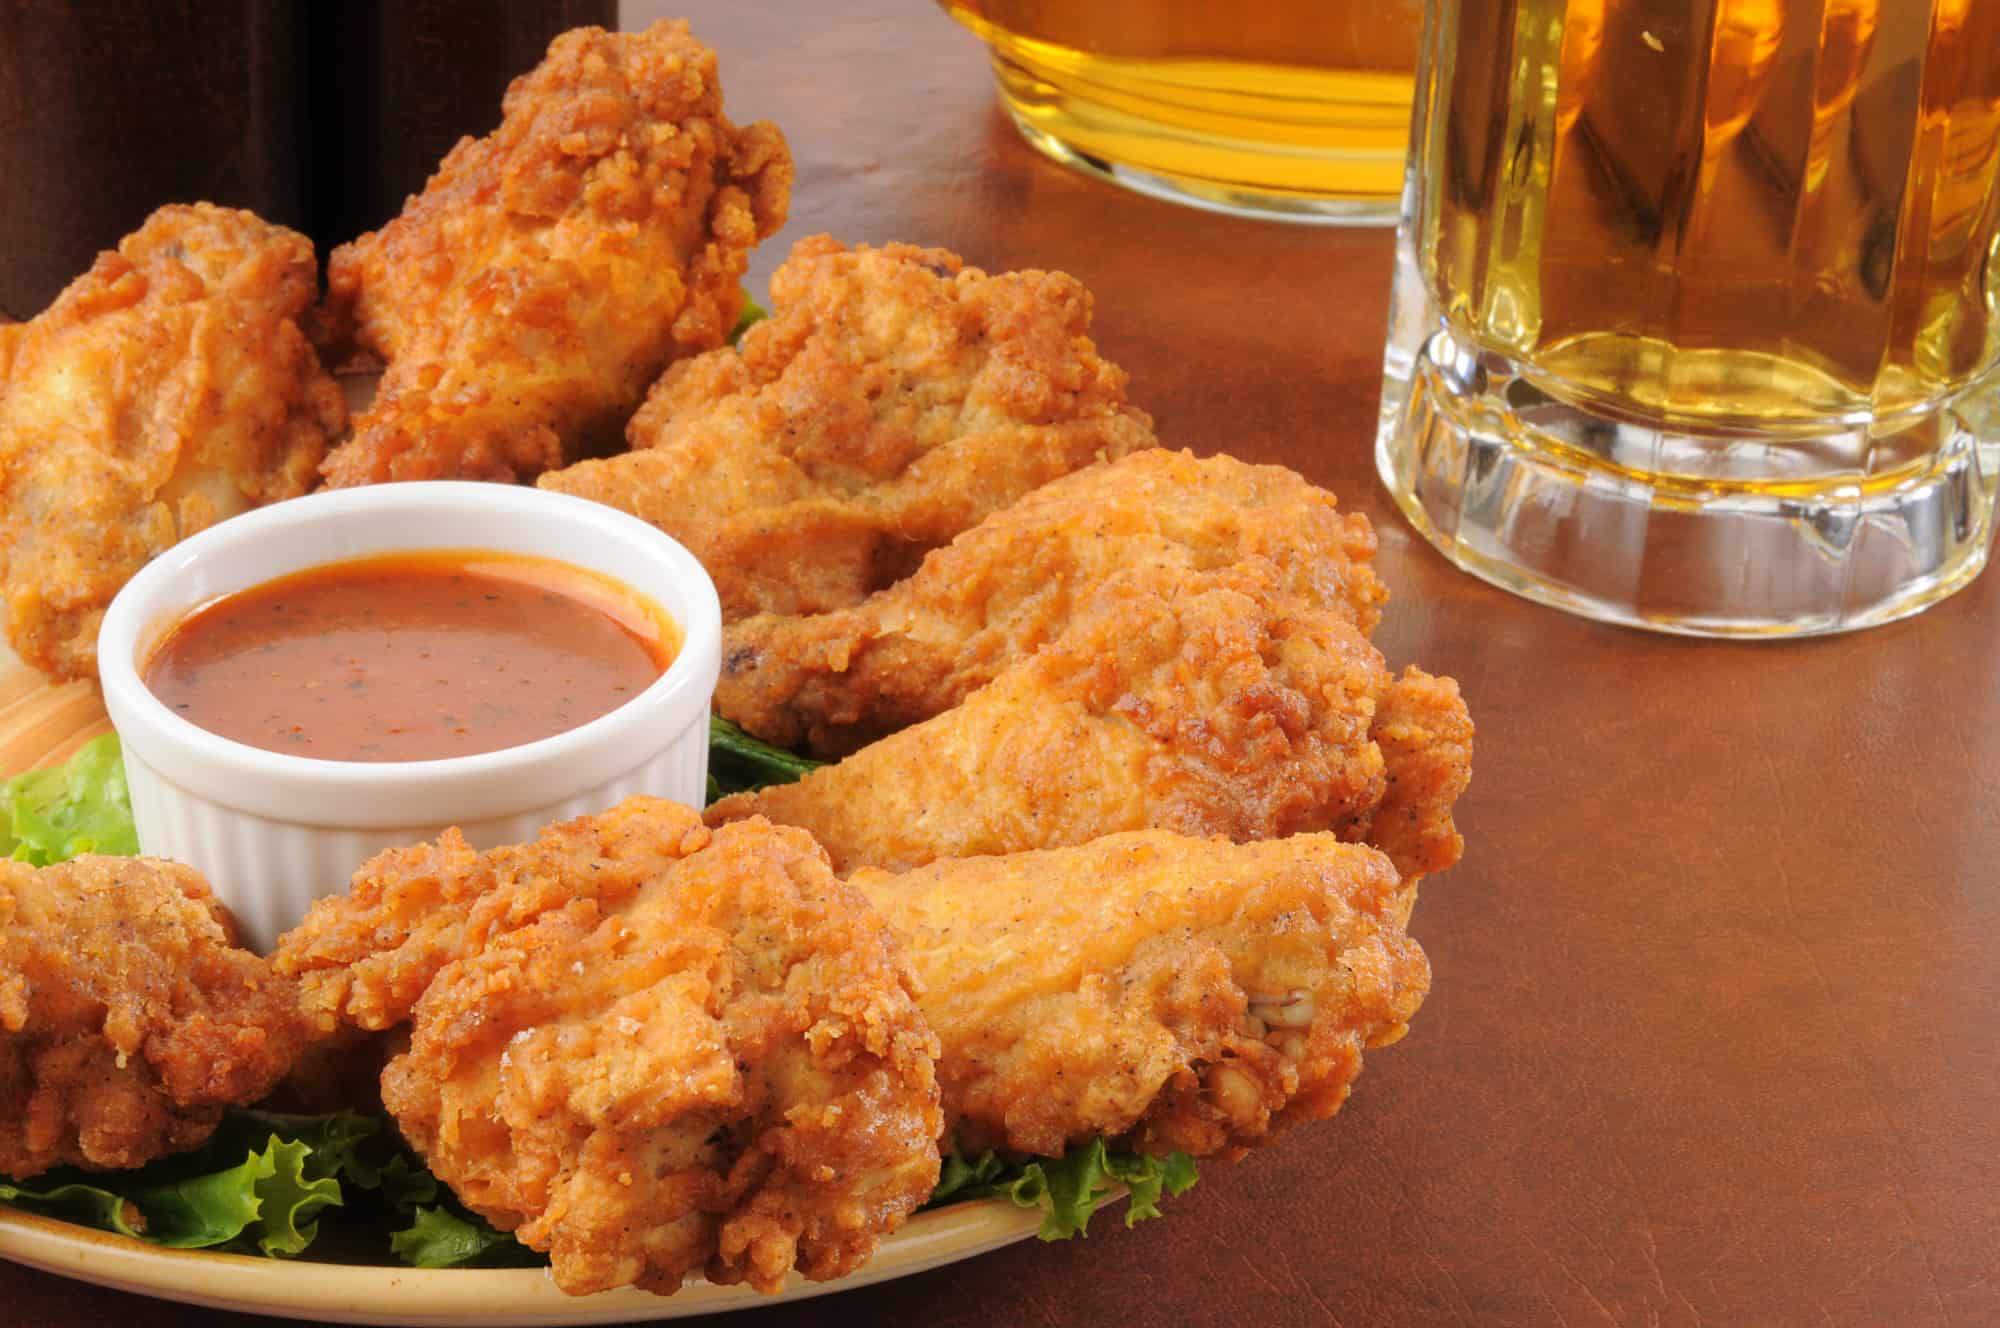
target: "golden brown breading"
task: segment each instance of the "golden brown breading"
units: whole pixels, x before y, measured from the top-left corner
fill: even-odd
[[[357,418],[354,438],[330,454],[323,469],[334,486],[425,478],[525,479],[592,449],[608,450],[649,385],[671,359],[722,345],[743,308],[740,282],[751,247],[783,225],[793,169],[782,135],[767,122],[738,129],[724,116],[715,53],[690,36],[685,22],[663,22],[638,35],[583,28],[558,36],[542,63],[507,90],[501,127],[484,139],[462,139],[398,220],[335,251],[330,261],[326,335],[338,348],[348,337],[388,361],[374,404]]]
[[[948,1139],[969,1156],[989,1147],[1052,1155],[1098,1136],[1124,1137],[1140,1151],[1235,1154],[1286,1124],[1331,1116],[1347,1097],[1366,1049],[1398,1040],[1429,987],[1424,953],[1401,929],[1398,876],[1382,854],[1319,834],[1240,846],[1148,831],[1105,837],[1078,848],[934,863],[900,876],[864,869],[851,880],[890,924],[921,981],[923,1012],[939,1035]]]
[[[755,612],[810,613],[845,607],[909,572],[923,556],[1029,490],[1091,462],[1153,445],[1150,419],[1124,401],[1125,373],[1100,358],[1088,336],[1091,299],[1079,282],[1061,273],[1023,271],[990,277],[947,251],[898,244],[850,249],[822,235],[801,241],[771,281],[773,316],[749,329],[737,350],[722,350],[673,366],[628,429],[635,452],[544,476],[542,486],[608,503],[647,520],[688,545],[716,580],[727,620]]]
[[[281,936],[271,962],[278,972],[299,981],[300,1000],[322,1036],[347,1028],[375,1032],[401,1025],[438,970],[458,954],[477,951],[493,928],[510,921],[478,906],[491,894],[538,909],[587,895],[615,899],[629,896],[687,852],[686,841],[706,839],[695,812],[651,800],[630,800],[603,813],[549,825],[536,840],[479,853],[452,827],[435,842],[389,849],[358,867],[346,893],[319,898],[299,926]],[[588,865],[587,874],[570,870],[579,863]]]
[[[1408,881],[1444,870],[1459,861],[1464,844],[1452,818],[1452,807],[1470,783],[1474,728],[1455,679],[1432,676],[1411,666],[1382,694],[1371,735],[1384,756],[1387,789],[1361,837],[1387,854]]]
[[[1189,594],[1221,573],[1253,561],[1270,572],[1273,585],[1346,615],[1364,635],[1375,627],[1386,592],[1374,574],[1375,536],[1365,517],[1338,513],[1334,496],[1281,467],[1253,466],[1224,455],[1197,461],[1191,454],[1148,450],[1056,480],[996,513],[926,558],[917,573],[850,609],[809,617],[761,614],[727,627],[715,709],[750,732],[778,745],[841,755],[888,733],[939,714],[1058,636],[1110,578],[1141,575]]]
[[[405,1136],[464,1203],[551,1257],[556,1283],[575,1295],[631,1284],[670,1295],[692,1271],[774,1292],[793,1268],[822,1281],[852,1272],[933,1190],[939,1169],[936,1040],[916,1010],[908,972],[884,926],[805,834],[755,821],[710,833],[688,808],[636,797],[603,814],[552,826],[536,843],[473,856],[460,840],[382,855],[360,872],[348,899],[324,900],[283,945],[284,963],[305,970],[316,1008],[372,1025],[411,1013],[410,1045],[383,1072],[383,1098]]]
[[[309,240],[243,212],[202,205],[165,207],[67,288],[47,311],[15,332],[10,387],[0,398],[0,561],[4,561],[8,635],[22,658],[56,680],[95,676],[96,637],[103,610],[119,588],[146,562],[182,538],[250,507],[305,493],[328,442],[345,425],[345,405],[296,322],[312,301],[318,277]]]
[[[270,1091],[290,1065],[301,1026],[290,984],[274,976],[258,956],[235,947],[228,916],[193,869],[158,859],[86,856],[42,869],[0,860],[0,1174],[22,1179],[62,1163],[106,1171],[127,1168],[198,1146],[213,1132],[226,1106],[252,1103]]]
[[[708,810],[711,825],[755,813],[812,831],[843,873],[865,865],[898,871],[939,859],[1082,844],[1105,834],[1148,827],[1246,841],[1328,829],[1351,841],[1365,835],[1387,793],[1387,770],[1373,731],[1378,704],[1393,683],[1380,657],[1344,613],[1316,606],[1273,586],[1268,572],[1248,562],[1212,575],[1191,592],[1140,567],[1108,577],[1059,637],[941,715],[887,737],[797,782],[723,799]],[[1449,822],[1449,802],[1431,813]]]

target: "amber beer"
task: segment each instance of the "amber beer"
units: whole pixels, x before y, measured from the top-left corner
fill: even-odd
[[[1420,256],[1440,310],[1473,343],[1523,363],[1540,387],[1591,408],[1687,428],[1814,435],[1843,420],[1881,426],[1933,407],[2000,358],[2000,264],[1993,255],[2000,212],[2000,2],[1974,0],[1468,0],[1450,10],[1431,117]],[[1523,68],[1553,69],[1558,76],[1528,96],[1514,82]],[[1826,457],[1836,470],[1855,458]]]
[[[1906,615],[1966,584],[1987,560],[2000,458],[2000,118],[2000,0],[1439,0],[1420,68],[1413,147],[1413,212],[1400,248],[1377,465],[1405,513],[1456,562],[1512,590],[1594,616],[1679,632],[1762,635],[1844,630]]]
[[[1247,6],[1201,0],[944,0],[944,8],[989,43],[1001,99],[1029,141],[1060,161],[1146,191],[1216,208],[1313,220],[1393,222],[1404,178],[1413,73],[1422,19],[1422,0],[1269,0]]]

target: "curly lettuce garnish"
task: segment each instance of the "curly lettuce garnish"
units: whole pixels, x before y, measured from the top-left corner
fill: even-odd
[[[768,311],[756,303],[746,292],[744,307],[729,335],[728,342],[731,346],[735,346],[746,331],[755,324],[769,317]]]
[[[46,866],[85,853],[132,855],[139,851],[125,778],[122,754],[116,736],[108,733],[85,744],[63,766],[26,772],[0,783],[0,808],[5,810],[0,825],[0,853],[35,866]]]
[[[548,1262],[545,1257],[520,1244],[511,1234],[497,1231],[478,1217],[452,1204],[418,1207],[410,1227],[390,1233],[391,1250],[406,1263],[421,1268],[445,1268],[471,1266],[535,1266]]]
[[[1176,1197],[1194,1186],[1199,1176],[1191,1156],[1177,1151],[1164,1157],[1111,1151],[1102,1138],[1070,1148],[1063,1158],[1037,1158],[1009,1165],[991,1150],[971,1161],[956,1153],[948,1154],[928,1207],[978,1198],[1005,1197],[1022,1208],[1038,1208],[1044,1213],[1038,1236],[1045,1242],[1085,1235],[1091,1217],[1122,1183],[1131,1194],[1124,1218],[1127,1227],[1162,1215],[1158,1204],[1163,1194]]]
[[[795,781],[823,763],[764,742],[751,736],[735,724],[716,715],[710,715],[710,769],[708,795],[711,802],[727,794]]]
[[[380,1133],[381,1124],[350,1112],[328,1117],[291,1117],[256,1111],[230,1112],[214,1136],[199,1149],[125,1172],[100,1174],[59,1167],[26,1184],[0,1180],[0,1202],[175,1248],[215,1248],[289,1258],[303,1252],[316,1237],[318,1214],[346,1200],[338,1177],[361,1166],[349,1158],[362,1142]]]

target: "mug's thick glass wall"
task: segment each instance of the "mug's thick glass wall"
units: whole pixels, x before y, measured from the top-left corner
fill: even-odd
[[[1970,580],[1986,558],[2000,441],[1971,419],[1989,406],[2000,327],[2000,4],[1971,0],[1436,0],[1426,36],[1378,455],[1385,479],[1411,519],[1461,565],[1538,599],[1636,625],[1705,633],[1788,634],[1858,627],[1913,612]]]

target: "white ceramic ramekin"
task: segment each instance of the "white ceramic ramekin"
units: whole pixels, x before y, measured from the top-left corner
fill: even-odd
[[[332,491],[273,505],[224,522],[169,549],[126,584],[106,612],[98,644],[104,701],[122,743],[141,850],[191,864],[205,875],[241,924],[243,943],[266,952],[319,896],[343,889],[356,866],[384,847],[427,839],[456,824],[478,848],[530,839],[548,822],[605,809],[624,797],[642,792],[701,806],[706,785],[709,705],[719,671],[720,608],[713,584],[693,556],[663,532],[609,507],[561,494],[494,484],[427,481]],[[487,754],[424,762],[352,763],[287,756],[224,739],[183,719],[146,690],[139,673],[147,655],[186,612],[219,596],[311,567],[358,557],[429,549],[480,549],[546,557],[608,576],[657,602],[682,629],[681,649],[664,676],[618,709],[564,734]]]

